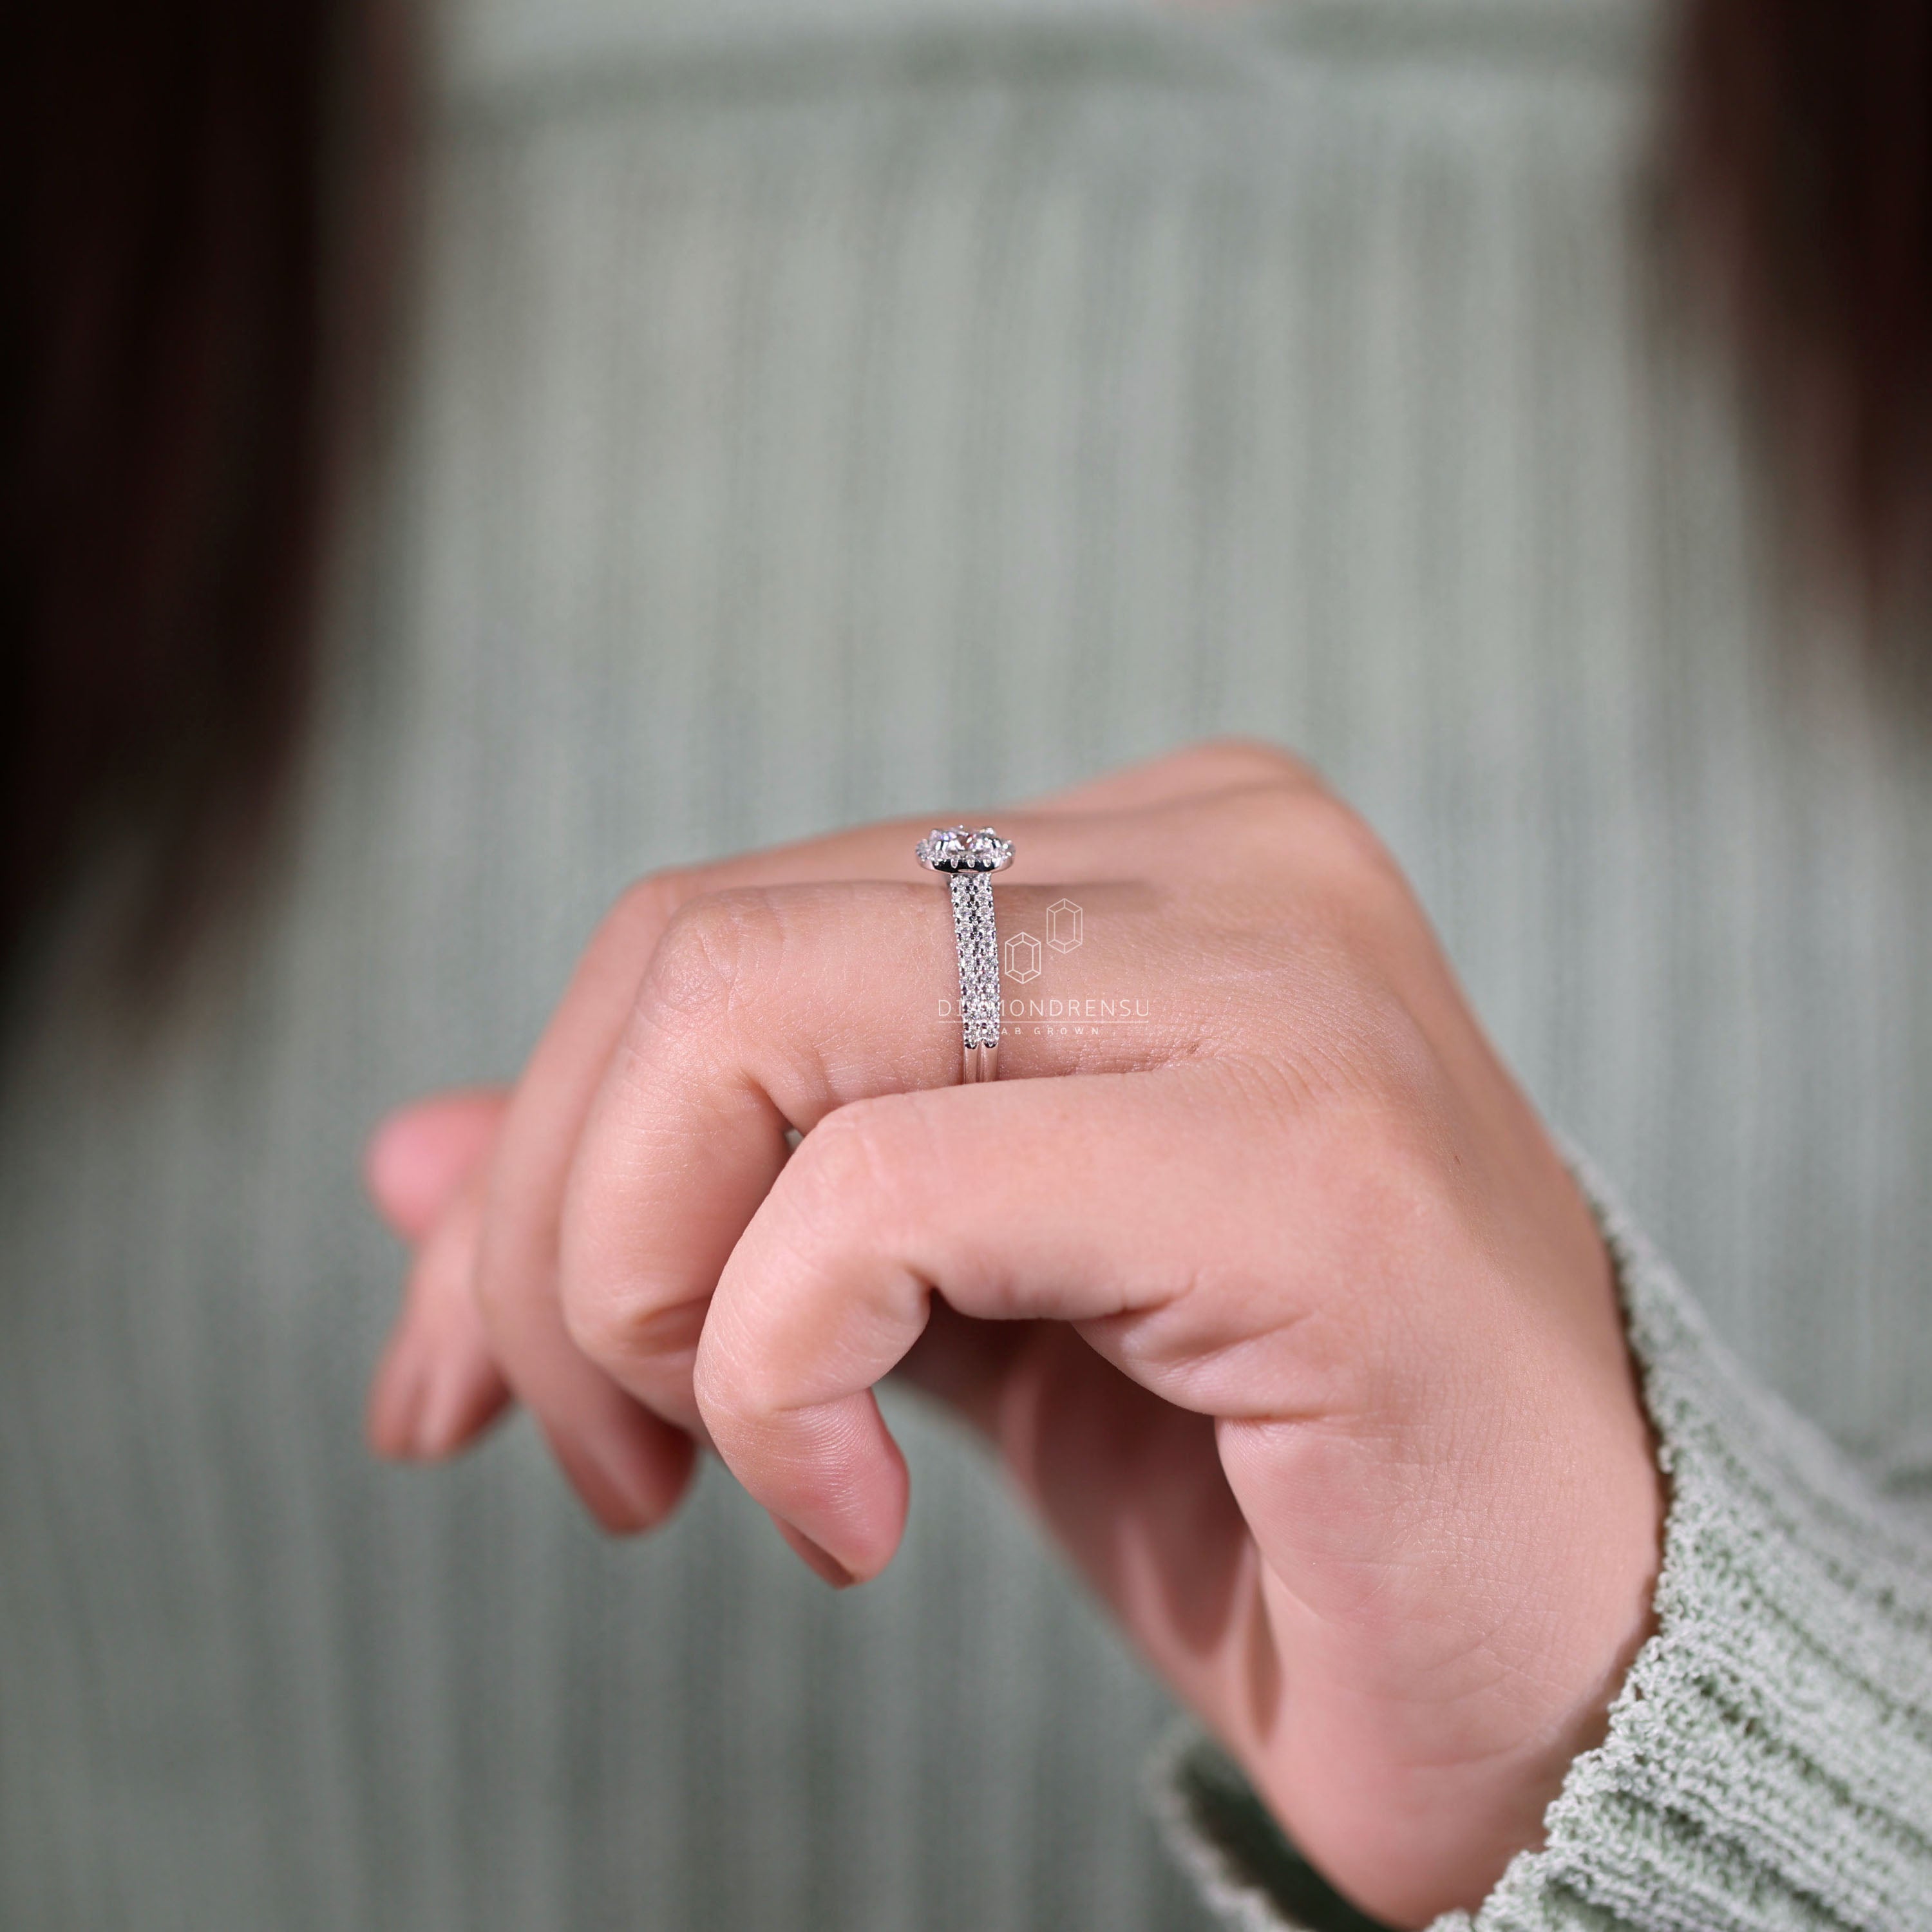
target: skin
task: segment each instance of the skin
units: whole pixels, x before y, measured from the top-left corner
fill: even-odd
[[[1070,895],[1084,910],[1084,940],[1008,997],[1117,998],[1131,1017],[1084,1030],[1010,1030],[995,1084],[960,1085],[947,895],[911,856],[925,820],[878,826],[637,885],[600,928],[515,1090],[439,1096],[392,1118],[368,1155],[375,1198],[416,1254],[402,1313],[374,1386],[369,1430],[382,1454],[434,1460],[458,1450],[520,1400],[598,1521],[619,1533],[661,1523],[712,1448],[816,1571],[838,1586],[876,1576],[893,1556],[908,1511],[907,1472],[870,1391],[896,1370],[950,1403],[976,1428],[1153,1666],[1226,1744],[1298,1845],[1345,1894],[1397,1926],[1480,1903],[1514,1853],[1533,1846],[1569,1762],[1602,1736],[1607,1705],[1648,1629],[1663,1514],[1660,1480],[1600,1238],[1550,1139],[1475,1022],[1410,890],[1374,836],[1304,767],[1266,746],[1226,742],[1124,771],[998,820],[1020,855],[997,888],[1003,932],[1047,932],[1046,906]]]

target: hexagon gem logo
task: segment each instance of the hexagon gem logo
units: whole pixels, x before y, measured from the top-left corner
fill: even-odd
[[[1047,944],[1060,954],[1068,953],[1080,946],[1084,939],[1084,912],[1079,904],[1064,898],[1051,904],[1047,910]]]
[[[1042,953],[1040,940],[1023,930],[1006,937],[1004,944],[1004,970],[1006,976],[1019,984],[1025,984],[1040,976],[1042,970]]]

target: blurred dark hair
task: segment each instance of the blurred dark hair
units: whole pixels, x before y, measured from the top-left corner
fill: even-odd
[[[1870,629],[1924,616],[1932,586],[1932,0],[1688,0],[1680,20],[1676,91],[1665,158],[1684,256],[1740,352],[1772,435],[1774,472],[1812,587],[1846,592]]]
[[[5,191],[0,208],[0,971],[17,968],[21,947],[82,874],[111,875],[116,976],[130,991],[162,976],[258,856],[298,740],[310,679],[316,569],[345,410],[380,304],[391,173],[401,134],[401,16],[376,0],[54,0],[17,10],[0,82]]]

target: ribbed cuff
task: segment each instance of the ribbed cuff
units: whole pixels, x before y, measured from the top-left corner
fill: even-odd
[[[1679,1283],[1591,1174],[1580,1168],[1616,1263],[1630,1341],[1672,1489],[1656,1600],[1658,1624],[1612,1707],[1605,1742],[1576,1760],[1546,1818],[1546,1847],[1517,1857],[1477,1914],[1447,1914],[1431,1932],[1745,1932],[1932,1928],[1932,1548],[1922,1514],[1892,1502],[1850,1458],[1740,1372]],[[1252,1932],[1367,1926],[1297,1857],[1224,1754],[1197,1735],[1168,1747],[1155,1768],[1156,1805],[1172,1845],[1225,1922]]]

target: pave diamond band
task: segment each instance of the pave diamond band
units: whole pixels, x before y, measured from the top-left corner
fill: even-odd
[[[955,873],[950,882],[958,955],[964,1049],[970,1062],[977,1048],[997,1052],[1000,1036],[1000,1007],[998,944],[991,878],[984,874]]]
[[[991,874],[1012,863],[1013,846],[988,826],[970,832],[963,826],[936,829],[918,844],[915,853],[922,866],[948,875],[957,950],[963,1054],[963,1079],[968,1083],[996,1078],[1001,1016],[1000,962]]]

